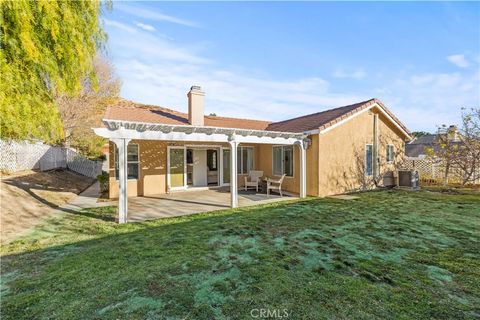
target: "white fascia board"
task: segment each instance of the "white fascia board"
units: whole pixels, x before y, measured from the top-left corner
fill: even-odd
[[[315,130],[311,130],[303,132],[305,135],[310,135],[319,134],[320,132],[320,130],[318,129],[313,129]]]
[[[99,136],[109,139],[126,139],[149,140],[174,141],[214,142],[225,143],[229,141],[230,136],[226,134],[216,134],[176,132],[164,133],[160,131],[140,131],[129,129],[110,130],[106,128],[93,128],[94,132]],[[242,136],[236,135],[234,140],[240,143],[271,144],[276,144],[289,145],[298,143],[303,139],[295,138],[270,137]]]
[[[387,112],[380,106],[376,103],[360,111],[355,113],[344,119],[330,126],[325,129],[317,131],[321,134],[327,133],[329,131],[341,125],[357,116],[358,116],[367,111],[375,107],[377,107],[383,115],[393,123],[407,138],[411,139],[411,137]]]

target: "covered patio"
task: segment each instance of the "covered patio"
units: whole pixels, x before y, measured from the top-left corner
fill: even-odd
[[[303,133],[282,132],[261,130],[240,129],[197,125],[175,125],[117,120],[104,119],[105,128],[94,128],[95,134],[108,139],[115,144],[118,154],[118,173],[119,223],[130,221],[160,218],[168,216],[175,216],[228,208],[266,203],[283,199],[293,199],[290,197],[268,196],[251,192],[239,193],[238,161],[237,154],[239,146],[251,144],[279,146],[293,146],[298,149],[299,154],[298,187],[298,196],[303,199],[306,195],[306,150],[310,142]],[[128,199],[127,150],[128,145],[131,140],[139,141],[146,140],[164,142],[175,144],[181,143],[222,144],[228,147],[230,151],[229,163],[230,177],[229,186],[213,190],[209,189],[197,191],[169,192],[158,196],[145,195]],[[166,189],[171,190],[170,177]],[[128,201],[130,201],[131,215],[129,211]]]
[[[129,212],[128,222],[149,220],[161,218],[168,218],[218,210],[226,209],[230,208],[230,189],[223,187],[219,188],[179,192],[149,196],[135,197],[129,199]],[[272,194],[268,197],[263,193],[257,193],[253,190],[246,191],[240,190],[238,193],[238,207],[244,207],[290,200],[297,199],[299,197],[289,196],[285,196],[281,197],[277,194]]]

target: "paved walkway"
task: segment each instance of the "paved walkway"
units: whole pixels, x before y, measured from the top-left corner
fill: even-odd
[[[113,205],[117,205],[118,201],[97,202],[100,195],[100,185],[98,181],[97,181],[84,191],[77,196],[77,197],[67,204],[61,206],[62,209],[73,210],[80,210],[88,208],[107,206]]]

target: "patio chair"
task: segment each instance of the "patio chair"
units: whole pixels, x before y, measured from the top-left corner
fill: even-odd
[[[252,187],[256,188],[256,192],[260,191],[259,190],[260,179],[263,175],[263,171],[256,171],[252,170],[248,173],[250,174],[246,177],[245,176],[245,181],[244,188],[246,192],[250,186],[251,189]]]
[[[270,190],[275,190],[279,192],[281,197],[283,196],[281,187],[286,174],[283,174],[280,179],[276,180],[269,178],[266,179],[267,183],[267,197],[269,196],[270,192]]]

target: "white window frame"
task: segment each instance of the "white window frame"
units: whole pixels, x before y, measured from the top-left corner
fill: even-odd
[[[365,170],[365,176],[369,177],[373,176],[374,166],[374,162],[373,164],[374,159],[374,155],[373,144],[366,144],[365,147],[364,156],[365,162],[364,166]],[[367,146],[371,146],[371,172],[372,173],[368,174],[367,169],[367,162],[368,164],[367,155]]]
[[[395,149],[393,144],[387,144],[386,153],[386,162],[389,163],[393,163],[395,159]],[[390,146],[391,148],[391,152],[389,152]],[[391,156],[391,159],[389,159],[389,156]]]
[[[292,149],[292,176],[286,175],[285,178],[294,178],[295,176],[295,147],[292,145],[275,145],[273,146],[272,147],[272,175],[277,177],[281,177],[285,172],[284,159],[285,159],[284,152],[285,147],[291,147]],[[282,152],[281,151],[282,157],[282,166],[281,170],[282,174],[278,175],[274,173],[274,148],[281,148]]]
[[[127,146],[127,163],[126,168],[127,180],[137,180],[140,178],[141,174],[140,169],[141,171],[140,160],[140,145],[137,143],[129,143]],[[134,145],[138,146],[137,147],[137,155],[138,160],[136,161],[128,161],[128,146],[132,146]],[[138,178],[128,178],[128,164],[133,164],[131,163],[136,163],[138,168],[137,170],[138,174]],[[113,144],[114,148],[113,156],[114,158],[114,176],[116,181],[118,181],[117,169],[118,170],[120,169],[118,168],[117,168],[119,157],[117,156],[118,150],[116,144]]]
[[[250,173],[248,172],[247,172],[244,173],[243,167],[244,169],[243,156],[243,150],[246,149],[252,149],[252,166],[251,170],[254,170],[255,166],[255,147],[253,146],[238,146],[237,149],[237,166],[238,166],[237,171],[237,175],[247,175]],[[240,152],[240,157],[238,157],[238,152]],[[240,164],[238,165],[238,160],[240,160]]]

